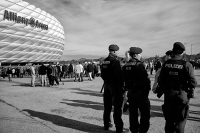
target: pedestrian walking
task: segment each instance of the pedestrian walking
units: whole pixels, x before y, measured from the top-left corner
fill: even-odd
[[[162,65],[158,56],[154,63],[154,68],[156,73],[159,69],[160,69]]]
[[[36,77],[35,69],[35,65],[33,64],[32,63],[30,67],[31,77],[31,86],[34,87],[35,87],[35,75]]]
[[[71,62],[68,68],[69,78],[73,78],[73,74],[74,76],[73,72],[74,72],[72,63]]]
[[[67,64],[64,64],[62,67],[63,78],[65,79],[67,75],[68,68]]]
[[[52,78],[53,76],[52,87],[54,84],[54,80],[57,86],[59,85],[58,76],[58,70],[55,62],[52,66]]]
[[[56,64],[57,69],[58,73],[57,76],[59,80],[60,82],[61,80],[61,71],[62,73],[60,64]],[[66,73],[67,75],[67,72]]]
[[[41,86],[46,86],[47,85],[46,76],[47,72],[47,68],[42,62],[41,67],[40,65],[38,72],[39,70],[39,74],[41,78]]]
[[[88,76],[89,76],[88,80],[92,81],[93,80],[92,75],[92,74],[94,70],[94,68],[92,64],[90,63],[92,62],[88,62],[87,68]]]
[[[165,129],[164,129],[166,133],[184,133],[184,130],[186,122],[188,117],[189,109],[189,101],[190,97],[188,94],[196,87],[197,83],[197,82],[194,75],[194,70],[191,64],[182,59],[183,51],[184,53],[185,49],[184,45],[180,42],[175,42],[172,49],[173,53],[173,57],[165,62],[164,62],[163,66],[162,66],[159,78],[159,84],[163,90],[164,94],[164,103],[162,106],[163,113],[165,120]]]
[[[120,61],[118,60],[117,59],[117,55],[119,48],[117,45],[113,44],[109,46],[109,54],[107,58],[102,62],[101,76],[104,81],[104,95],[103,93],[104,109],[103,117],[104,125],[104,129],[107,130],[111,127],[112,127],[110,115],[111,115],[112,106],[114,106],[114,111],[113,116],[114,122],[116,129],[116,133],[121,133],[124,131],[123,128],[124,124],[122,118],[123,107],[122,106],[124,98],[124,82],[123,73],[120,65]]]
[[[75,66],[75,70],[74,68],[75,74],[75,80],[74,81],[76,82],[78,78],[79,83],[80,82],[84,81],[83,80],[82,74],[83,72],[83,67],[81,63],[79,61]]]
[[[12,69],[10,65],[7,69],[8,80],[11,81],[12,81]]]
[[[49,81],[49,85],[50,87],[54,85],[54,81],[52,73],[53,71],[53,67],[51,62],[47,67],[47,76]]]
[[[153,73],[153,62],[152,59],[149,63],[149,67],[150,75],[154,74]]]
[[[128,94],[129,110],[129,117],[130,131],[133,133],[147,133],[148,130],[150,125],[150,102],[148,96],[149,96],[149,92],[151,88],[151,82],[148,76],[147,70],[145,69],[145,65],[140,61],[141,57],[142,49],[138,47],[131,47],[129,51],[129,54],[131,58],[123,67],[123,70],[125,82],[125,89],[128,90]],[[138,118],[139,116],[138,111],[140,111],[140,121],[139,123]]]
[[[20,66],[20,78],[23,78],[24,74],[24,66]]]

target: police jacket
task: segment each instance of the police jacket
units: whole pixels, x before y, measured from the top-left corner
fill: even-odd
[[[162,87],[166,88],[166,91],[171,89],[176,90],[176,89],[178,90],[183,89],[181,90],[186,90],[189,88],[195,88],[197,84],[197,82],[194,75],[194,71],[192,65],[184,60],[182,60],[180,55],[174,55],[176,56],[172,58],[163,63],[163,66],[162,66],[159,78],[159,83]]]
[[[142,62],[135,58],[132,59],[128,61],[130,62],[128,62],[123,66],[123,70],[125,82],[125,85],[126,89],[135,90],[141,90],[145,89],[150,90],[151,88],[151,82],[148,76],[148,74],[145,68],[145,66]]]
[[[123,73],[121,67],[120,62],[121,61],[117,60],[117,57],[111,53],[110,53],[108,57],[102,62],[101,72],[101,76],[104,81],[105,82],[110,83],[114,83],[112,84],[118,85],[122,87],[124,86],[124,82]]]

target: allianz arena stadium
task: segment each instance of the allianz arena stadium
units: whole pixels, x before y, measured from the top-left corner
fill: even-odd
[[[48,13],[24,1],[20,0],[0,0],[0,64],[7,63],[19,63],[54,62],[58,61],[63,53],[64,47],[65,37],[63,28],[59,21]]]

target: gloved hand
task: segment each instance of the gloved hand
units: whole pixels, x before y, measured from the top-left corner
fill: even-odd
[[[187,96],[190,100],[190,98],[194,98],[194,88],[190,88],[192,89],[189,89],[187,93]]]

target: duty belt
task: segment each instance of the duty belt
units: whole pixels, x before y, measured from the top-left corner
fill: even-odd
[[[168,86],[166,87],[166,91],[178,91],[185,90],[185,88],[181,85],[173,85],[175,84]]]

